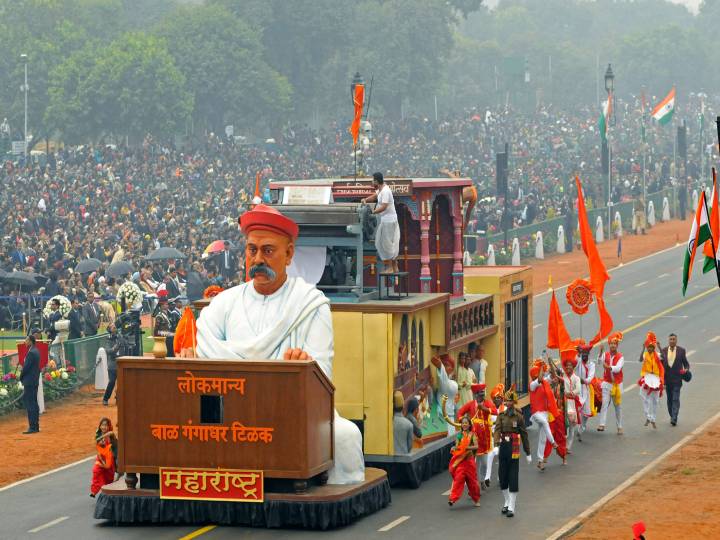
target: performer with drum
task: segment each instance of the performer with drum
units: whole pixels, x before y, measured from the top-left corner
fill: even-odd
[[[638,385],[640,388],[640,395],[643,401],[643,406],[646,419],[645,426],[651,425],[656,430],[656,415],[659,399],[663,392],[664,368],[660,357],[656,350],[657,346],[657,338],[653,332],[648,332],[646,338],[640,360],[642,364]]]

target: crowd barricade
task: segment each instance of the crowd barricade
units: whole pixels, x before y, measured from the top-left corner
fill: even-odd
[[[560,216],[551,219],[518,227],[508,230],[507,237],[509,249],[514,238],[525,239],[532,237],[538,232],[542,233],[545,252],[555,252],[556,248],[558,226],[562,225],[565,229],[565,216]],[[615,204],[609,209],[605,207],[589,209],[587,213],[589,222],[593,229],[599,215],[602,219],[606,227],[610,210],[612,221],[618,211],[621,216],[621,222],[626,230],[630,230],[634,209],[634,199]],[[647,195],[646,208],[651,200],[656,208],[662,208],[662,203],[664,196],[669,199],[672,218],[676,215],[677,189],[673,188],[667,188],[657,192]],[[490,235],[474,235],[478,238],[473,242],[477,247],[475,254],[484,256],[489,243],[498,246],[504,246],[505,234],[501,231]],[[575,227],[572,233],[573,242],[578,242],[579,236],[577,230],[577,216],[575,216],[574,223]],[[565,230],[566,246],[570,238],[570,231]],[[612,225],[605,237],[611,238]],[[471,234],[466,232],[466,240]]]
[[[76,368],[79,380],[84,380],[90,377],[94,369],[98,351],[100,347],[107,347],[107,332],[93,336],[64,341],[64,350],[65,358]]]

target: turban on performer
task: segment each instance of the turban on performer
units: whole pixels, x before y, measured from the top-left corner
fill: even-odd
[[[293,220],[287,217],[274,208],[263,204],[259,204],[251,210],[244,213],[238,220],[243,233],[246,235],[254,230],[264,230],[284,235],[293,240],[297,238],[299,233],[299,227]]]
[[[472,384],[471,386],[471,390],[473,394],[476,394],[481,392],[485,390],[486,388],[486,384],[484,383],[478,383],[476,384]]]
[[[608,337],[608,343],[614,343],[612,342],[618,343],[622,341],[623,340],[623,336],[622,332],[619,332],[619,331],[612,334]]]
[[[577,351],[574,349],[565,349],[560,352],[560,357],[563,364],[567,362],[571,362],[575,367],[577,364]]]
[[[532,379],[536,379],[539,376],[540,372],[540,366],[534,364],[530,370],[530,375]]]
[[[505,390],[504,384],[500,383],[494,387],[491,391],[490,395],[492,399],[494,399],[498,396],[502,396],[504,393],[504,388]]]
[[[657,338],[653,331],[649,331],[646,336],[646,338],[644,344],[646,348],[650,346],[650,345],[655,346],[657,345]]]

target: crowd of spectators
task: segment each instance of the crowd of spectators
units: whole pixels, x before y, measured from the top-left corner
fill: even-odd
[[[45,295],[60,294],[83,301],[90,289],[102,297],[112,297],[118,281],[103,275],[105,267],[113,261],[129,260],[137,272],[135,279],[152,291],[176,279],[183,294],[197,296],[209,284],[229,284],[243,276],[242,239],[237,226],[238,216],[247,209],[253,198],[256,172],[261,171],[263,181],[347,175],[353,172],[352,148],[345,124],[336,123],[319,132],[304,127],[286,128],[272,138],[251,144],[242,139],[210,135],[192,145],[175,146],[146,138],[139,146],[101,145],[64,148],[28,160],[8,159],[2,164],[0,200],[0,268],[5,271],[26,270],[46,276]],[[397,121],[373,120],[371,143],[363,148],[360,163],[365,172],[381,171],[387,176],[439,176],[444,168],[474,179],[479,195],[472,226],[477,232],[489,234],[499,230],[503,202],[496,192],[495,153],[510,146],[508,206],[515,226],[566,214],[571,200],[574,174],[581,175],[591,206],[605,206],[607,178],[600,171],[600,138],[597,126],[597,106],[567,111],[541,107],[531,115],[504,108],[470,110],[436,122],[419,116]],[[674,128],[646,124],[647,142],[643,144],[640,99],[616,102],[616,123],[611,129],[614,185],[610,197],[615,202],[640,196],[645,154],[647,193],[700,178],[700,152],[713,147],[713,132],[709,129],[702,146],[697,129],[701,99],[692,95],[681,111],[689,126],[687,166],[673,149]],[[187,259],[148,264],[143,257],[160,246],[177,247]],[[228,240],[232,262],[227,269],[227,256],[203,255],[206,246],[216,240]],[[81,275],[72,271],[79,260],[95,257],[105,265],[97,272]],[[19,309],[10,297],[4,299],[9,313]],[[15,286],[5,286],[5,293],[14,294]],[[709,103],[704,113],[711,119]]]

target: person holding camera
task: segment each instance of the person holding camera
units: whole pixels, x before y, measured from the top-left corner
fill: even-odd
[[[683,381],[689,382],[691,378],[690,368],[685,349],[677,345],[677,334],[671,333],[668,340],[668,346],[660,350],[663,366],[665,370],[665,387],[668,411],[671,419],[671,425],[676,427],[678,418],[680,406],[680,392],[682,387]]]
[[[108,326],[107,345],[106,351],[107,357],[107,366],[109,379],[103,398],[103,405],[108,407],[108,403],[115,387],[117,376],[117,358],[120,353],[121,343],[120,337],[117,331],[115,324],[111,322]]]

